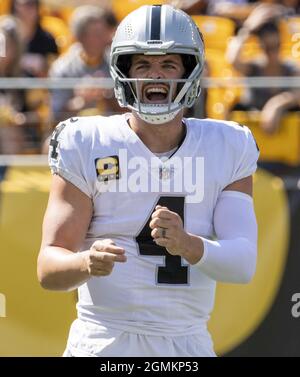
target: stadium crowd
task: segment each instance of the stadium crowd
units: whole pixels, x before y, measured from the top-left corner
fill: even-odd
[[[33,154],[46,153],[48,136],[59,121],[77,115],[101,114],[106,115],[125,111],[118,106],[112,88],[102,87],[87,88],[80,85],[82,77],[109,78],[109,49],[115,29],[121,19],[133,9],[149,2],[143,0],[126,2],[119,0],[67,1],[62,4],[53,0],[1,0],[0,7],[0,107],[0,154]],[[299,88],[283,84],[272,87],[255,85],[232,85],[234,79],[247,78],[299,77],[300,63],[300,0],[270,1],[247,1],[173,0],[168,2],[191,14],[203,34],[206,47],[206,64],[203,76],[215,79],[226,78],[226,83],[220,81],[218,85],[204,85],[201,96],[192,109],[187,110],[187,116],[240,120],[251,123],[255,118],[265,137],[271,137],[280,129],[282,119],[291,112],[298,113],[298,126],[300,136],[300,97]],[[48,78],[78,78],[78,85],[68,89],[27,87],[17,88],[1,84],[7,78]]]

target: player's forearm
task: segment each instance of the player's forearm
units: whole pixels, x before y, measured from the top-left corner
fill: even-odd
[[[203,255],[204,249],[204,245],[202,239],[198,236],[188,233],[186,235],[187,238],[185,242],[185,249],[183,254],[182,255],[183,258],[192,265],[198,263],[201,259]]]
[[[236,283],[248,283],[252,278],[254,274],[256,265],[256,244],[247,239],[241,237],[234,239],[213,241],[188,233],[187,248],[182,256],[192,265],[196,265],[211,278],[217,281]]]
[[[239,237],[237,239],[212,241],[203,238],[204,248],[204,253],[202,259],[195,265],[208,276],[215,280],[230,283],[237,283],[242,284],[249,283],[252,279],[254,275],[256,267],[256,262],[257,248],[255,243],[244,237]]]
[[[84,252],[76,253],[63,248],[52,246],[47,246],[42,250],[38,259],[38,263],[37,270],[39,282],[44,289],[55,290],[70,291],[76,288],[85,282],[90,278],[84,258]]]
[[[219,198],[214,211],[214,228],[218,240],[214,241],[208,239],[202,238],[204,252],[202,258],[196,265],[199,269],[214,280],[232,283],[246,283],[250,282],[255,272],[256,267],[257,249],[257,225],[252,198],[248,195],[242,192],[232,191],[223,191]]]

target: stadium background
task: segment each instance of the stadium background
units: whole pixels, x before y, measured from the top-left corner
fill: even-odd
[[[287,113],[281,120],[280,128],[272,134],[265,133],[260,126],[260,112],[238,111],[227,112],[247,88],[262,86],[287,87],[300,88],[299,76],[291,79],[284,77],[275,78],[265,77],[251,79],[243,77],[226,60],[225,51],[229,41],[236,31],[236,24],[241,22],[234,17],[206,14],[198,7],[190,7],[194,18],[204,35],[207,52],[208,74],[202,80],[206,98],[204,113],[210,117],[220,119],[232,119],[247,125],[252,129],[261,150],[260,167],[254,178],[254,198],[259,227],[259,254],[257,272],[253,281],[247,286],[218,284],[215,310],[209,324],[218,354],[233,356],[300,356],[300,309],[297,305],[300,295],[300,143],[300,112]],[[40,242],[42,217],[46,206],[50,182],[50,174],[40,145],[32,148],[32,142],[23,154],[0,154],[0,256],[0,356],[43,356],[60,355],[63,351],[70,323],[75,316],[76,293],[48,292],[39,287],[36,276],[36,260]],[[119,0],[105,1],[64,1],[64,8],[55,0],[45,0],[41,5],[43,23],[54,36],[62,55],[73,41],[68,24],[74,8],[88,2],[113,10],[118,21],[129,11],[150,1],[132,0],[125,3]],[[35,98],[41,96],[42,100],[37,109],[41,117],[37,127],[46,133],[55,126],[49,104],[51,80],[46,77],[39,77],[14,81],[3,76],[0,80],[0,90],[15,85],[25,89]],[[294,14],[280,19],[281,57],[300,67],[300,18],[297,6]],[[243,54],[245,60],[261,55],[258,42],[252,39],[245,44]],[[5,111],[0,102],[0,130],[8,127]],[[10,1],[0,0],[0,14],[6,15],[10,10]],[[252,3],[240,6],[241,19],[251,12]],[[110,87],[109,80],[94,80],[93,87]],[[101,112],[101,106],[93,109],[84,109],[85,113]],[[187,1],[176,1],[177,6],[187,7]],[[5,133],[0,133],[1,142],[5,143]]]

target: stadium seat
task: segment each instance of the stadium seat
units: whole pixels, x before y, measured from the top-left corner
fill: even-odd
[[[279,130],[273,134],[270,135],[264,132],[260,127],[260,112],[253,112],[233,111],[230,115],[230,119],[247,126],[251,129],[258,144],[260,149],[260,160],[267,162],[280,162],[288,164],[292,166],[296,166],[300,165],[300,113],[298,112],[288,114],[283,117]]]
[[[209,73],[211,77],[218,77],[222,78],[227,77],[232,77],[239,76],[238,72],[234,69],[234,68],[228,61],[223,53],[219,51],[217,51],[213,49],[206,49],[205,53],[205,57],[207,62],[209,66]]]
[[[206,48],[209,49],[219,50],[225,52],[226,50],[229,38],[233,37],[235,32],[235,25],[234,21],[226,18],[221,17],[198,15],[192,15],[193,19],[199,28],[203,35]]]
[[[279,26],[280,30],[281,42],[281,56],[283,59],[292,61],[300,66],[300,17],[292,17],[285,19],[281,20]]]
[[[263,58],[263,52],[260,46],[259,39],[254,35],[250,35],[248,39],[247,39],[242,47],[241,52],[241,59],[244,63],[245,62],[256,60]]]
[[[104,113],[104,108],[102,105],[102,108],[96,108],[98,107],[91,108],[87,108],[80,111],[79,110],[78,116],[82,117],[83,116],[97,116],[102,113]]]
[[[218,51],[212,50],[206,50],[206,59],[208,67],[208,73],[209,77],[216,78],[228,79],[228,83],[226,86],[220,82],[220,85],[216,87],[212,87],[208,89],[207,105],[206,106],[207,115],[212,118],[219,119],[223,119],[227,114],[232,105],[237,102],[241,95],[244,88],[230,85],[230,78],[239,77],[241,76],[239,74],[225,58],[223,53]]]
[[[59,9],[59,14],[61,18],[65,21],[66,24],[69,24],[72,14],[74,11],[75,7],[71,7],[63,6]]]
[[[281,42],[280,55],[283,60],[287,60],[297,64],[300,66],[300,17],[292,17],[281,20],[279,24],[280,38]],[[260,59],[263,55],[263,52],[260,47],[258,38],[252,34],[245,43],[242,49],[241,53],[241,57],[243,61],[247,61]],[[299,42],[297,46],[297,42]]]
[[[51,16],[44,16],[41,23],[43,28],[53,35],[56,41],[60,53],[64,52],[68,49],[72,42],[72,38],[70,30],[66,24],[63,20],[57,17]]]
[[[8,13],[10,13],[11,5],[11,0],[1,0],[0,3],[0,15],[10,14]]]
[[[35,88],[36,89],[30,89],[26,91],[26,101],[29,107],[36,110],[35,111],[38,118],[38,124],[36,124],[36,131],[38,136],[42,139],[44,135],[49,133],[51,126],[50,127],[52,117],[51,117],[50,94],[48,90]],[[33,154],[40,152],[40,147],[37,145],[34,149],[30,150],[26,149],[27,154],[31,152]]]
[[[119,22],[132,11],[144,5],[155,5],[164,4],[168,1],[164,0],[129,0],[125,1],[121,0],[112,0],[112,10],[114,13],[116,17]]]

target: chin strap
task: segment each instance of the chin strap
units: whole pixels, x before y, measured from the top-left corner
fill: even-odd
[[[178,110],[171,112],[170,113],[161,115],[162,114],[146,114],[138,112],[136,112],[139,117],[143,120],[148,123],[154,124],[158,124],[156,125],[167,123],[173,120],[179,112],[182,109],[178,109]]]

